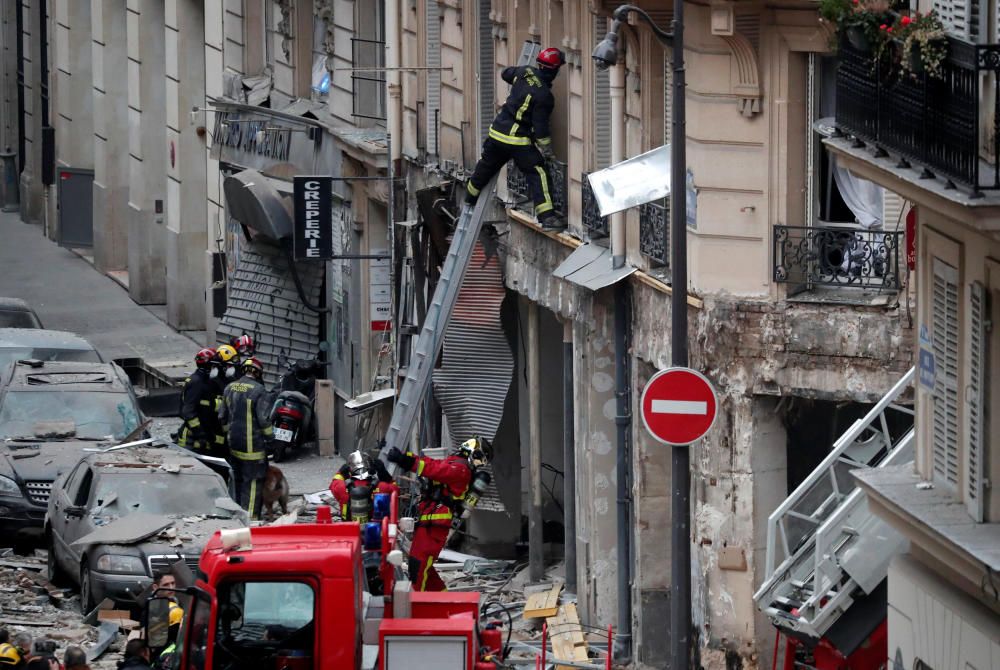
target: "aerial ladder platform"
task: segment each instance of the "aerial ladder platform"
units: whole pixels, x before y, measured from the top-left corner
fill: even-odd
[[[444,264],[408,365],[405,377],[394,408],[382,451],[383,455],[393,447],[406,451],[409,439],[421,410],[421,405],[430,385],[436,360],[443,344],[447,328],[478,239],[489,202],[497,180],[495,176],[483,189],[474,207],[463,205]]]
[[[780,668],[814,667],[820,670],[834,670],[848,666],[855,670],[876,670],[887,656],[876,651],[884,642],[886,616],[884,586],[890,560],[908,547],[905,538],[869,510],[862,490],[858,488],[850,471],[902,464],[913,459],[914,446],[913,407],[900,402],[907,399],[915,374],[912,367],[864,417],[857,420],[836,442],[827,457],[768,518],[764,582],[754,596],[755,603],[787,640],[785,659]],[[797,651],[810,656],[809,665],[804,667],[793,657]]]

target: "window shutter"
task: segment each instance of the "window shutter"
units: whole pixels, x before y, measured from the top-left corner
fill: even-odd
[[[934,0],[932,6],[941,19],[947,32],[954,36],[975,43],[982,43],[988,40],[987,22],[988,0]]]
[[[958,351],[959,347],[958,274],[956,269],[938,258],[933,258],[932,345],[935,358],[936,375],[933,396],[932,447],[932,462],[933,480],[957,493],[959,480],[958,395]]]
[[[494,41],[490,16],[491,6],[491,0],[479,0],[479,103],[480,133],[481,139],[485,139],[489,127],[495,115],[495,64]]]
[[[611,154],[611,127],[610,74],[608,70],[598,70],[595,66],[594,70],[595,76],[594,88],[595,168],[599,169],[610,166]],[[594,16],[593,21],[593,29],[596,42],[604,37],[607,31],[607,17]]]
[[[970,320],[969,383],[966,406],[968,424],[968,443],[969,447],[966,492],[966,504],[969,514],[978,522],[984,521],[984,454],[985,372],[988,368],[988,337],[986,329],[989,311],[984,285],[975,281],[970,287]]]
[[[903,218],[903,214],[906,202],[902,197],[891,191],[883,189],[883,213],[882,220],[884,230],[890,231],[894,231],[905,227],[905,222]]]
[[[441,56],[440,37],[441,33],[440,8],[437,0],[425,0],[425,12],[426,66],[428,67],[426,81],[426,150],[428,154],[436,156],[438,149],[438,131],[437,122],[439,115],[441,96],[441,73],[438,69],[441,65]]]
[[[666,49],[664,49],[663,76],[663,85],[664,89],[663,102],[664,127],[663,144],[670,144],[672,136],[672,125],[671,121],[672,115],[672,61],[667,55]]]

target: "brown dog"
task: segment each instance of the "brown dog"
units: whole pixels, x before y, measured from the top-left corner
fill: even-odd
[[[268,469],[264,482],[263,491],[263,502],[262,513],[270,519],[274,518],[274,508],[276,502],[279,506],[282,514],[287,514],[287,508],[289,493],[289,485],[286,478],[278,467],[271,465]]]

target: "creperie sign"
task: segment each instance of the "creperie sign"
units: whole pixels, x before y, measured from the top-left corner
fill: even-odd
[[[311,259],[316,260],[333,258],[332,201],[332,178],[320,176],[294,176],[294,209],[295,213],[294,240],[294,256],[299,259]]]

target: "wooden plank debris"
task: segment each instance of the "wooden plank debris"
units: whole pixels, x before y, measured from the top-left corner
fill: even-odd
[[[575,603],[568,603],[558,608],[558,612],[553,616],[547,618],[547,626],[555,659],[577,663],[586,663],[590,661],[588,654],[588,648],[579,619]],[[571,666],[556,665],[556,670],[574,670]]]
[[[564,584],[560,582],[553,585],[551,589],[531,594],[528,598],[524,610],[524,619],[541,618],[547,618],[556,615],[559,609],[559,599],[560,593]]]

